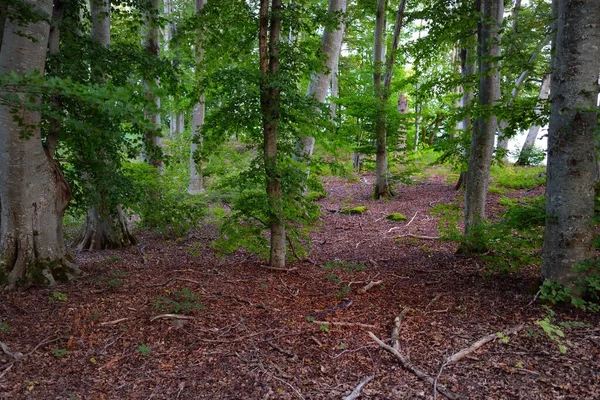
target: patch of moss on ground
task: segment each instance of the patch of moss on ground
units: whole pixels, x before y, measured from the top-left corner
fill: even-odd
[[[360,215],[365,213],[368,209],[366,206],[358,206],[354,207],[346,207],[341,209],[340,211],[342,214],[353,215]]]
[[[386,218],[387,220],[394,221],[406,221],[407,219],[407,217],[401,213],[390,213]]]

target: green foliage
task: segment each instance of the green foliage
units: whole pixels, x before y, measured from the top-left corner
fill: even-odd
[[[126,174],[135,185],[131,190],[133,197],[129,203],[132,211],[141,218],[140,227],[153,230],[170,238],[177,237],[184,235],[196,226],[200,220],[206,213],[206,204],[202,196],[193,196],[188,194],[182,179],[170,174],[160,175],[156,169],[144,163],[128,163],[126,167]]]
[[[154,307],[159,310],[169,313],[173,313],[177,314],[185,312],[190,312],[196,310],[202,310],[206,307],[202,303],[198,301],[198,295],[193,292],[189,287],[185,287],[180,290],[173,292],[166,290],[167,296],[159,295],[155,297],[154,303]]]
[[[50,303],[54,303],[56,301],[66,302],[67,300],[67,295],[59,291],[55,290],[52,295],[53,296],[49,297],[49,301]]]
[[[12,329],[11,325],[7,322],[0,322],[0,333],[7,334],[12,330]]]
[[[215,244],[219,250],[226,253],[231,252],[241,247],[266,259],[269,255],[269,244],[267,238],[263,233],[269,228],[269,220],[273,212],[267,200],[264,170],[261,158],[256,158],[250,168],[231,178],[227,183],[232,198],[231,212],[225,219],[221,228],[221,237]],[[320,209],[303,194],[303,190],[306,186],[306,172],[300,163],[294,161],[290,158],[284,157],[278,162],[278,173],[282,186],[282,206],[283,214],[280,218],[285,222],[289,248],[296,257],[303,258],[306,253],[306,246],[311,225],[317,221]]]
[[[555,318],[555,312],[546,306],[547,315],[544,319],[536,321],[535,323],[546,335],[552,342],[556,344],[561,354],[565,354],[567,351],[567,346],[572,346],[571,342],[565,339],[565,334],[563,330],[558,325],[554,324]]]
[[[348,273],[353,273],[365,271],[368,268],[363,265],[348,262],[344,261],[337,260],[333,261],[329,261],[321,268],[328,271],[333,271],[337,270],[344,271]]]
[[[542,164],[546,157],[546,152],[543,150],[534,146],[534,147],[527,149],[523,152],[518,155],[520,163],[525,166],[538,166]]]
[[[351,289],[350,285],[348,284],[344,284],[340,290],[336,295],[336,297],[342,299],[346,297],[350,293]]]
[[[492,183],[497,186],[512,189],[530,189],[542,185],[545,181],[545,166],[533,167],[518,167],[506,166],[506,167],[495,165],[493,165],[490,174]]]
[[[572,272],[575,276],[575,280],[572,287],[566,287],[550,280],[546,280],[540,288],[540,298],[548,301],[553,304],[568,303],[575,307],[585,311],[596,312],[600,311],[600,260],[595,259],[591,259],[576,265],[572,267]]]
[[[480,258],[486,262],[486,266],[489,270],[497,272],[512,272],[517,271],[526,266],[541,264],[541,247],[545,222],[545,198],[541,196],[532,198],[524,198],[518,201],[505,198],[500,202],[508,208],[496,222],[484,222],[475,227],[469,236],[464,236],[458,227],[462,217],[462,211],[457,204],[438,204],[431,208],[431,214],[440,218],[438,228],[444,240],[459,242],[469,252],[481,254]]]
[[[136,351],[142,355],[143,357],[148,356],[151,352],[151,347],[148,346],[144,343],[136,347]]]
[[[53,348],[51,351],[55,358],[62,358],[67,356],[69,353],[70,352],[66,349],[57,348]]]
[[[320,326],[320,330],[324,332],[324,333],[328,333],[330,329],[330,326],[327,324],[323,324],[321,325]]]

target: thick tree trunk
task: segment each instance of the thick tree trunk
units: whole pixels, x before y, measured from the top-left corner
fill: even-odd
[[[482,0],[482,19],[479,23],[478,30],[478,37],[479,47],[478,52],[480,81],[479,82],[479,105],[485,113],[477,121],[473,130],[469,163],[467,175],[465,209],[465,234],[470,236],[485,219],[485,205],[489,182],[489,175],[494,144],[494,136],[497,123],[497,119],[491,108],[497,103],[501,96],[500,89],[500,75],[498,61],[500,54],[500,29],[502,24],[504,8],[503,0]],[[470,251],[475,249],[464,249]]]
[[[205,94],[201,92],[199,102],[194,106],[192,120],[192,142],[190,156],[190,180],[188,190],[188,194],[198,194],[203,192],[203,186],[202,163],[197,163],[194,155],[201,146],[202,142],[201,132],[205,119]],[[196,52],[196,63],[197,69],[201,67],[203,60],[202,33],[197,31]],[[206,0],[195,0],[195,11],[200,19],[200,14],[206,3]]]
[[[312,96],[321,103],[325,103],[330,83],[334,81],[337,89],[337,76],[335,76],[338,66],[341,49],[345,28],[344,18],[342,17],[336,29],[332,30],[328,27],[325,28],[322,40],[322,50],[326,58],[322,70],[312,74],[312,78],[307,91],[307,96]],[[296,143],[296,153],[302,157],[311,158],[314,150],[315,139],[312,137],[300,137]],[[328,14],[337,16],[341,13],[346,13],[346,0],[329,0]],[[335,107],[330,112],[335,116]]]
[[[528,154],[535,146],[535,141],[541,128],[539,125],[533,125],[529,130],[521,150],[519,158],[515,164],[516,165],[526,165]],[[538,106],[534,109],[537,116],[541,115],[544,105],[549,97],[551,80],[551,74],[546,74],[542,82],[538,98]]]
[[[0,6],[0,50],[1,52],[3,36],[4,32],[5,24],[7,16],[7,5],[3,2]]]
[[[270,267],[280,269],[285,268],[286,254],[286,242],[285,223],[283,214],[282,191],[277,171],[278,139],[278,124],[280,108],[280,89],[275,85],[269,85],[269,80],[276,76],[279,71],[279,46],[282,4],[280,0],[273,0],[269,32],[267,36],[267,30],[269,23],[268,0],[261,0],[260,7],[260,26],[259,39],[260,65],[262,78],[261,87],[261,102],[262,120],[264,135],[264,149],[266,181],[266,190],[270,208],[269,226],[270,230]]]
[[[600,1],[561,1],[555,0],[554,4],[558,22],[552,74],[551,113],[548,138],[548,154],[546,200],[546,221],[542,272],[546,278],[571,287],[577,275],[571,270],[574,265],[594,256],[593,244],[594,190],[595,159],[594,148],[594,133],[598,117],[597,98],[599,90],[598,79],[598,62],[600,55]]]
[[[62,217],[71,197],[71,191],[58,165],[48,157],[42,145],[40,133],[40,111],[21,109],[17,111],[25,126],[14,120],[12,107],[0,104],[0,200],[1,206],[0,245],[0,286],[9,289],[32,284],[54,284],[58,281],[65,281],[80,271],[71,263],[64,244],[62,233]],[[35,71],[44,72],[49,32],[49,22],[41,21],[21,26],[6,20],[2,50],[0,54],[0,74],[15,72],[21,74]],[[52,11],[52,0],[26,1],[50,18]],[[29,137],[23,138],[24,128]]]

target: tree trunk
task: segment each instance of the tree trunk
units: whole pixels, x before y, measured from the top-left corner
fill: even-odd
[[[474,51],[471,49],[461,49],[460,53],[462,81],[467,82],[468,77],[475,73],[475,63],[474,59],[472,60]],[[465,88],[463,84],[462,92],[461,107],[466,111],[471,105],[474,98],[474,94],[472,88]],[[462,167],[456,184],[455,185],[455,190],[460,190],[466,187],[467,175],[467,171],[462,170]],[[472,128],[471,118],[469,114],[465,112],[463,119],[460,124],[461,125],[461,129],[468,133]],[[462,155],[466,157],[466,149],[463,149]]]
[[[192,120],[192,142],[190,156],[190,180],[188,190],[188,194],[198,194],[203,192],[203,185],[202,164],[196,162],[195,154],[202,144],[201,130],[204,124],[205,116],[205,94],[201,92],[199,102],[194,106]],[[196,67],[201,68],[203,60],[202,32],[198,31],[196,45]],[[200,13],[206,3],[206,0],[195,0],[195,11],[200,19]]]
[[[485,205],[489,182],[489,175],[494,144],[494,136],[498,118],[492,112],[492,107],[496,105],[501,96],[500,89],[500,75],[498,61],[500,54],[500,29],[502,24],[504,8],[503,0],[482,0],[482,18],[478,25],[478,39],[479,47],[478,51],[479,67],[479,106],[485,113],[477,119],[473,130],[469,163],[467,175],[465,209],[465,234],[470,236],[485,219]],[[473,251],[478,249],[464,249],[469,251]]]
[[[261,75],[262,75],[260,96],[261,102],[262,121],[264,134],[264,148],[266,183],[266,190],[270,208],[269,226],[270,230],[270,267],[280,269],[285,268],[286,250],[286,242],[285,223],[283,214],[282,191],[277,171],[278,139],[278,124],[280,108],[280,88],[275,85],[271,85],[269,81],[273,79],[279,72],[279,46],[282,4],[280,0],[273,0],[271,13],[270,28],[269,23],[268,0],[260,0],[260,22],[259,43]]]
[[[88,209],[86,217],[86,223],[76,239],[76,247],[78,251],[122,248],[137,244],[137,240],[128,227],[128,220],[121,206],[109,206],[102,193],[97,193],[99,189],[88,182],[84,186],[92,193],[91,198],[95,199],[93,203]],[[90,5],[92,20],[91,38],[95,42],[105,47],[110,47],[110,0],[90,0]],[[105,80],[104,72],[101,67],[91,69],[96,81],[101,82]],[[90,181],[83,176],[84,181]],[[99,154],[103,153],[100,148]]]
[[[377,7],[374,52],[374,72],[373,77],[374,81],[375,93],[377,101],[377,112],[375,124],[376,134],[376,178],[374,194],[374,199],[387,198],[393,195],[388,182],[387,151],[386,104],[389,97],[389,91],[391,84],[395,55],[398,46],[400,33],[406,4],[406,0],[401,0],[396,16],[391,50],[388,55],[385,63],[386,67],[385,75],[382,86],[382,67],[384,55],[383,35],[385,28],[385,12],[387,0],[378,0]]]
[[[0,247],[0,286],[8,290],[32,284],[54,284],[58,281],[66,281],[80,270],[71,263],[64,244],[62,233],[62,217],[71,197],[71,191],[58,165],[47,156],[42,145],[40,131],[40,111],[21,109],[17,111],[25,126],[13,119],[14,106],[0,105],[0,173],[0,201],[1,206]],[[41,21],[21,26],[15,22],[6,20],[3,45],[0,55],[0,75],[14,72],[20,74],[36,71],[44,72],[49,32],[49,22]],[[53,4],[51,0],[34,1],[28,0],[27,3],[50,18]],[[16,89],[15,94],[25,96]],[[27,133],[28,138],[23,138],[23,133]]]
[[[5,3],[1,3],[3,4],[0,4],[0,50],[1,52],[3,36],[4,32],[5,24],[7,17],[7,6]]]
[[[521,150],[519,158],[515,164],[523,166],[527,164],[528,154],[535,146],[535,141],[541,128],[538,124],[529,128],[525,141]],[[538,105],[535,109],[535,115],[540,116],[543,108],[549,96],[551,79],[551,74],[546,74],[543,79],[538,98]]]
[[[148,90],[146,95],[148,100],[154,103],[154,110],[147,112],[146,116],[150,121],[153,128],[146,131],[145,135],[146,149],[146,159],[149,164],[162,171],[163,165],[161,151],[162,144],[161,135],[160,99],[153,94],[151,90]],[[159,14],[159,0],[150,0],[151,8],[146,17],[146,36],[144,40],[145,44],[145,48],[147,52],[157,57],[160,57]],[[156,79],[154,84],[159,85]]]
[[[552,77],[551,112],[548,139],[548,154],[546,200],[546,221],[542,272],[544,277],[567,286],[573,285],[576,275],[572,270],[573,266],[594,256],[593,244],[594,190],[595,159],[594,148],[594,133],[598,116],[597,98],[599,90],[598,79],[598,60],[600,56],[600,1],[554,1],[554,9],[558,18]]]
[[[313,72],[311,81],[307,91],[307,96],[312,96],[321,103],[325,103],[329,87],[331,82],[335,81],[337,89],[337,76],[335,76],[338,66],[341,49],[345,28],[344,18],[342,17],[336,29],[332,30],[328,27],[325,28],[322,40],[322,50],[326,58],[322,70],[317,72]],[[296,153],[303,157],[309,158],[313,155],[315,140],[313,137],[300,137],[296,143]],[[329,0],[328,15],[339,17],[339,13],[346,13],[346,0]],[[330,114],[335,115],[335,108],[333,108]]]

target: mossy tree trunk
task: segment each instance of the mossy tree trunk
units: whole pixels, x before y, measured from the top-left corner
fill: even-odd
[[[19,286],[34,284],[54,284],[58,281],[66,281],[80,270],[71,262],[66,250],[62,234],[62,217],[71,197],[71,191],[57,163],[48,156],[42,145],[40,127],[40,112],[22,108],[16,111],[23,123],[14,120],[14,107],[0,104],[0,202],[1,206],[0,245],[0,287],[11,290]],[[3,44],[0,54],[0,75],[14,72],[19,74],[37,71],[44,72],[50,25],[45,21],[30,22],[25,25],[20,25],[8,19],[5,24]],[[50,18],[53,4],[52,0],[28,1],[29,5]],[[15,95],[25,96],[16,89]]]

